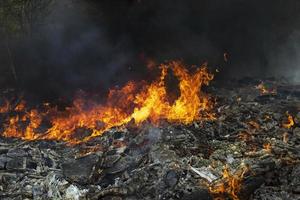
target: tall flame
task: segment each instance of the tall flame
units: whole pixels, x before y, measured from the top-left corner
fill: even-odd
[[[15,107],[16,115],[9,118],[4,126],[4,132],[1,134],[6,137],[16,137],[28,140],[42,139],[61,140],[72,143],[76,143],[89,140],[91,137],[100,136],[104,132],[114,127],[125,125],[131,121],[138,125],[147,120],[155,124],[159,124],[161,120],[165,120],[169,122],[188,124],[196,120],[207,119],[214,119],[212,111],[213,102],[210,97],[201,91],[202,85],[208,85],[214,76],[208,72],[206,63],[192,73],[188,72],[183,63],[173,61],[169,63],[160,65],[161,73],[157,80],[149,84],[145,84],[138,88],[138,83],[130,82],[120,89],[113,89],[109,92],[106,104],[89,103],[85,100],[80,98],[75,99],[72,106],[68,108],[63,112],[53,108],[47,107],[46,111],[40,112],[36,109],[27,111],[24,101]],[[170,94],[167,93],[167,89],[165,81],[169,70],[171,70],[179,82],[178,86],[180,93],[177,99],[172,103],[169,102]],[[48,119],[51,125],[46,132],[39,131],[39,128],[42,124],[44,117]],[[76,137],[76,130],[84,127],[87,131],[82,138]],[[0,109],[4,112],[9,112],[9,104]],[[26,128],[21,129],[25,124]]]

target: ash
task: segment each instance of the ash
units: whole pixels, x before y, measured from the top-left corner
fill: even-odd
[[[272,81],[272,92],[260,92],[257,80],[232,81],[229,85],[220,87],[211,87],[210,92],[216,96],[217,102],[215,107],[216,119],[211,121],[202,121],[187,125],[166,123],[157,127],[146,122],[138,128],[130,125],[121,128],[117,127],[90,141],[74,146],[58,141],[25,141],[9,138],[0,138],[0,199],[6,200],[29,199],[39,200],[46,199],[66,199],[70,200],[93,199],[126,199],[130,200],[141,199],[194,199],[201,200],[220,199],[263,200],[300,199],[300,93],[299,86],[292,85],[281,81]],[[5,117],[1,116],[0,121]]]

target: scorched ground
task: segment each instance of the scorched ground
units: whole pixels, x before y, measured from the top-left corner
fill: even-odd
[[[144,82],[140,84],[130,82],[120,89],[111,89],[106,103],[101,104],[81,98],[74,100],[73,104],[62,109],[48,103],[33,107],[27,106],[24,100],[14,96],[14,91],[3,90],[1,94],[1,108],[0,187],[0,197],[7,200],[16,199],[204,199],[269,199],[300,199],[300,167],[299,162],[300,122],[300,92],[297,87],[282,80],[267,80],[263,82],[255,79],[232,80],[226,85],[210,85],[204,94],[202,87],[207,85],[213,78],[204,65],[188,71],[181,62],[170,62],[160,65],[158,78],[152,82]],[[178,80],[178,95],[169,95],[166,80],[171,71]]]

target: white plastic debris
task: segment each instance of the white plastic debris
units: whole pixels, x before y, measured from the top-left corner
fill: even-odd
[[[190,165],[190,169],[201,177],[205,179],[210,183],[217,179],[217,177],[213,174],[212,174],[208,168],[203,168],[197,169],[191,166]]]
[[[60,189],[65,188],[67,186],[68,182],[63,179],[60,179],[55,173],[49,172],[51,173],[47,176],[46,183],[46,187],[48,191],[47,195],[49,198],[56,199],[62,199],[62,197],[60,193]]]
[[[227,163],[232,164],[234,161],[235,160],[231,154],[227,156],[226,159]]]
[[[80,190],[77,186],[71,185],[66,189],[65,198],[67,200],[79,200],[83,197],[84,197],[87,192],[87,190]]]

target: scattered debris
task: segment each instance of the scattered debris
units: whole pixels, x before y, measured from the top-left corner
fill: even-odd
[[[8,200],[23,199],[55,199],[59,200],[106,199],[201,199],[205,200],[220,199],[247,200],[300,199],[300,193],[300,97],[299,93],[287,92],[290,87],[278,90],[276,94],[262,96],[254,87],[256,81],[242,80],[238,83],[232,82],[234,86],[210,87],[211,93],[216,94],[217,104],[214,111],[216,115],[214,120],[195,121],[193,124],[165,123],[158,127],[145,121],[140,127],[129,126],[115,127],[104,132],[102,136],[95,137],[88,141],[75,145],[70,145],[62,141],[41,140],[23,141],[19,139],[0,137],[0,199]],[[76,133],[79,137],[84,136],[88,130],[80,129]],[[0,120],[6,120],[4,113],[0,113]],[[23,107],[17,106],[17,110]],[[285,114],[288,109],[289,113]]]

